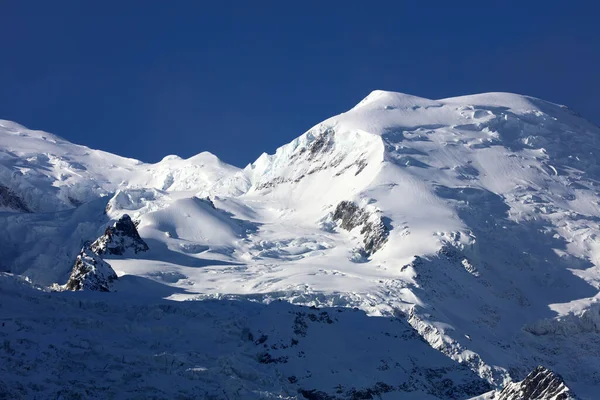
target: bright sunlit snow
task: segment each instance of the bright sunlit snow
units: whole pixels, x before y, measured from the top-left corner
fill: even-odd
[[[1,278],[5,347],[2,391],[28,399],[36,390],[43,399],[58,392],[60,384],[78,373],[67,361],[73,357],[108,387],[94,386],[97,398],[128,398],[138,387],[152,387],[159,399],[180,395],[243,398],[348,398],[361,390],[385,398],[467,398],[521,380],[539,364],[559,373],[580,397],[591,399],[600,388],[600,240],[600,129],[565,107],[522,95],[493,93],[434,100],[376,90],[349,111],[322,122],[271,155],[264,154],[241,171],[206,152],[185,160],[172,155],[153,165],[73,144],[45,132],[29,130],[9,121],[0,122],[0,270],[30,278],[38,288],[65,283],[84,242],[96,240],[112,222],[128,213],[150,250],[132,255],[103,257],[121,278],[113,284],[115,293],[47,293],[7,273]],[[24,388],[34,380],[17,365],[18,353],[44,371],[36,380],[37,389]],[[348,202],[344,220],[336,219],[336,206]],[[84,383],[71,393],[82,393],[92,387]],[[63,325],[73,339],[60,337]],[[65,363],[48,371],[45,365]]]

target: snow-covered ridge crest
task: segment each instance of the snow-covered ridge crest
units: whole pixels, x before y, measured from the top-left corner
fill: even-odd
[[[257,190],[271,187],[283,182],[298,182],[307,176],[326,170],[333,172],[333,176],[338,176],[347,171],[356,176],[362,172],[369,162],[376,158],[383,159],[381,140],[367,132],[356,130],[346,131],[337,129],[334,122],[333,124],[323,123],[314,127],[298,138],[276,150],[275,154],[271,155],[263,154],[253,163],[248,166],[244,171],[252,184],[252,189]]]
[[[353,111],[363,108],[370,109],[382,106],[389,110],[392,109],[414,109],[422,107],[438,107],[443,105],[437,101],[402,93],[379,90],[374,90],[354,107],[350,110]]]
[[[239,169],[223,162],[210,153],[204,152],[184,160],[176,156],[168,156],[156,164],[147,164],[135,159],[122,157],[106,152],[71,143],[55,135],[40,131],[30,130],[20,125],[7,121],[0,121],[0,184],[12,193],[31,211],[50,212],[73,208],[102,196],[109,195],[120,189],[141,188],[148,188],[166,191],[188,191],[195,192],[209,189],[224,177],[235,174]]]
[[[473,149],[502,145],[517,150],[537,147],[546,154],[560,157],[561,161],[571,162],[567,155],[577,149],[558,141],[556,135],[574,124],[587,131],[597,128],[564,107],[531,97],[507,93],[492,93],[434,100],[399,93],[377,90],[370,94],[351,110],[329,119],[317,125],[298,138],[280,148],[272,155],[263,154],[245,169],[243,175],[250,183],[252,191],[269,188],[281,183],[299,181],[306,176],[327,168],[334,169],[337,175],[357,165],[354,172],[365,166],[373,166],[385,160],[406,165],[426,166],[423,160],[425,154],[412,144],[417,141],[428,141],[427,137],[438,138],[433,145],[440,146],[452,146],[462,143]],[[570,157],[584,169],[596,168],[588,153],[579,151],[577,155]],[[587,135],[585,139],[598,146],[597,138]],[[458,164],[451,167],[467,171],[471,167]],[[550,172],[554,167],[546,166]],[[365,179],[366,184],[373,179]]]

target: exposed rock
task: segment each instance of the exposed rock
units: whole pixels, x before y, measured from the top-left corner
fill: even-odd
[[[79,200],[73,197],[69,196],[68,197],[68,198],[70,202],[74,207],[78,207],[81,206],[84,202]]]
[[[104,261],[101,257],[93,252],[88,246],[84,246],[77,257],[73,268],[69,278],[64,289],[73,291],[84,290],[107,292],[110,291],[111,283],[118,279],[115,272],[109,264]]]
[[[295,165],[294,174],[288,177],[278,176],[256,185],[256,190],[268,189],[284,183],[293,182],[299,182],[308,176],[325,170],[338,168],[346,158],[347,154],[335,149],[335,130],[329,127],[319,126],[311,130],[309,135],[302,141],[290,156],[289,162]],[[353,166],[356,166],[358,170],[357,174],[361,172],[367,164],[366,160],[361,159],[343,168],[334,176],[339,176],[343,171],[348,169]]]
[[[274,187],[278,185],[286,182],[290,182],[290,180],[289,179],[285,179],[282,177],[278,177],[274,179],[265,183],[263,183],[257,186],[257,190],[260,190]]]
[[[368,161],[364,159],[361,159],[356,162],[357,167],[357,171],[355,172],[355,176],[359,175],[366,167],[368,165]]]
[[[91,244],[90,248],[95,254],[100,255],[108,254],[113,255],[123,255],[129,250],[133,251],[135,254],[149,250],[148,246],[139,235],[136,226],[129,216],[125,214],[111,227],[107,228],[104,234]]]
[[[7,187],[0,184],[0,207],[5,207],[17,211],[25,212],[29,213],[31,211],[24,201],[14,192]]]
[[[451,264],[455,265],[459,265],[467,271],[467,272],[475,277],[479,277],[481,275],[477,269],[465,255],[458,249],[454,246],[449,243],[447,243],[438,251],[438,255],[447,259]]]
[[[508,384],[500,393],[497,400],[573,400],[577,398],[566,385],[561,376],[542,366],[538,366],[535,370],[528,375],[523,381]]]
[[[319,154],[324,153],[330,150],[333,145],[333,139],[335,132],[333,129],[329,128],[324,131],[317,136],[308,146],[308,150],[310,155],[309,158],[310,159],[318,158]]]
[[[216,209],[216,207],[214,203],[210,197],[208,196],[204,196],[206,197],[196,197],[196,198],[205,203],[209,205],[211,208]]]
[[[387,240],[389,233],[389,229],[384,222],[382,217],[377,213],[370,212],[360,207],[353,202],[349,201],[342,201],[337,206],[332,217],[334,221],[338,222],[340,227],[350,231],[360,226],[360,232],[363,236],[364,250],[367,256],[372,254],[381,249]]]

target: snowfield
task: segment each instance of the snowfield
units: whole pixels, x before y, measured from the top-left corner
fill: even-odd
[[[316,399],[420,398],[461,399],[502,395],[505,400],[518,399],[519,382],[554,382],[563,394],[569,388],[582,399],[593,399],[600,388],[600,129],[565,107],[522,95],[493,93],[434,100],[376,90],[349,111],[322,122],[271,155],[264,154],[244,169],[229,166],[207,152],[185,160],[172,155],[153,165],[76,145],[52,135],[0,120],[0,272],[2,357],[0,394],[8,398],[301,398]],[[101,255],[119,276],[110,293],[50,291],[67,281],[80,250],[126,214],[134,220],[148,252]],[[548,371],[527,376],[540,364],[563,377],[564,384]]]

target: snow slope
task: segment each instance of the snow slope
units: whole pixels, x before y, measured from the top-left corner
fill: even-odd
[[[121,278],[119,292],[106,296],[77,296],[82,293],[47,293],[5,274],[0,274],[0,304],[12,304],[0,309],[0,333],[3,337],[0,394],[10,399],[47,398],[129,399],[136,398],[293,399],[305,397],[298,391],[309,386],[305,396],[317,396],[333,391],[336,399],[359,398],[375,394],[391,399],[400,392],[409,399],[462,398],[486,390],[488,385],[467,368],[454,362],[428,346],[405,321],[367,317],[364,312],[345,308],[316,309],[277,302],[267,305],[242,299],[195,302],[175,302],[161,300],[155,296],[178,290],[136,277]],[[356,375],[368,369],[370,373]]]
[[[177,156],[168,156],[156,164],[146,164],[134,159],[126,158],[71,143],[57,136],[45,132],[30,130],[13,122],[0,120],[0,184],[15,192],[25,203],[31,211],[48,212],[69,209],[103,195],[107,195],[121,188],[136,189],[134,188],[155,189],[166,191],[196,191],[207,188],[223,177],[236,172],[237,168],[224,163],[207,151],[185,160]]]
[[[512,381],[519,381],[540,364],[560,374],[579,396],[592,399],[600,381],[600,306],[600,231],[599,170],[600,129],[565,107],[526,96],[504,93],[492,93],[436,100],[376,90],[351,110],[320,123],[271,155],[264,154],[241,171],[205,153],[184,161],[171,155],[153,166],[74,145],[48,134],[30,131],[13,123],[3,122],[0,183],[22,198],[31,210],[51,213],[25,213],[19,209],[0,214],[1,253],[5,271],[30,276],[37,284],[64,283],[83,241],[97,239],[109,222],[129,213],[138,223],[139,233],[151,249],[146,253],[105,259],[123,280],[120,291],[130,293],[149,292],[149,299],[243,301],[271,304],[276,300],[303,306],[360,308],[374,319],[404,322],[450,362],[452,369],[468,368],[493,387],[500,388]],[[299,364],[272,362],[277,373],[295,374],[294,390],[315,390],[334,397],[335,390],[298,373]],[[378,223],[345,224],[333,215],[342,201],[361,213],[355,218]],[[334,367],[319,373],[323,380],[348,387],[356,378],[338,375]],[[383,245],[366,253],[365,237],[378,237]],[[402,383],[389,376],[381,382],[403,392]],[[431,354],[412,358],[417,367],[429,365]],[[378,371],[370,361],[360,371],[360,376]],[[119,294],[107,294],[89,301],[102,303]],[[84,165],[77,176],[69,162]],[[374,387],[365,381],[359,391]],[[73,209],[79,201],[91,201]],[[454,396],[437,393],[442,399]]]

